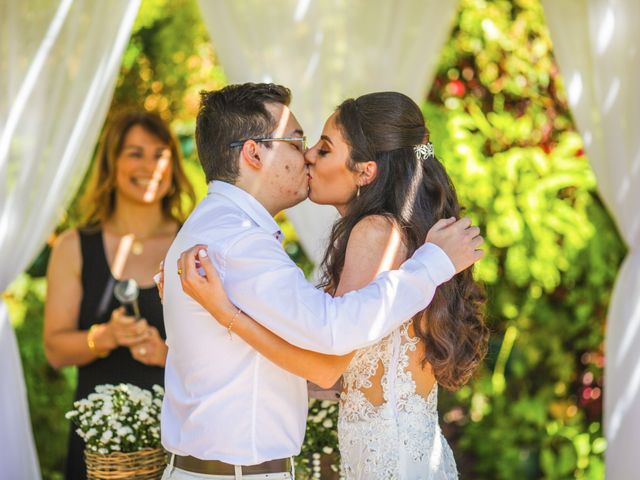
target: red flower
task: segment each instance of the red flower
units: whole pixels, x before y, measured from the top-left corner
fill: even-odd
[[[447,89],[450,94],[454,96],[460,97],[464,95],[466,90],[465,86],[463,82],[459,80],[453,80],[447,85]]]

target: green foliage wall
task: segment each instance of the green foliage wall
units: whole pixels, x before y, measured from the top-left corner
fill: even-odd
[[[610,292],[624,249],[614,227],[597,194],[595,180],[570,117],[539,1],[499,1],[463,0],[453,34],[442,52],[438,72],[425,111],[437,154],[444,162],[471,217],[486,230],[487,256],[476,268],[476,277],[486,285],[489,296],[488,320],[492,330],[492,349],[483,371],[473,383],[441,400],[441,411],[461,467],[469,478],[603,478],[602,387],[602,345],[606,311]]]
[[[453,448],[464,479],[603,478],[602,398],[603,334],[609,295],[624,249],[614,227],[597,194],[595,181],[570,117],[539,0],[463,0],[450,37],[441,54],[437,75],[423,107],[436,153],[448,169],[468,214],[483,228],[487,243],[487,256],[476,268],[476,277],[486,285],[489,298],[487,315],[492,332],[490,355],[475,379],[457,393],[441,393],[440,406],[443,429]],[[124,60],[111,111],[127,106],[159,111],[180,133],[189,173],[202,197],[206,189],[193,150],[192,135],[199,90],[219,87],[225,82],[194,0],[144,0]],[[66,424],[63,415],[70,404],[74,380],[73,369],[56,372],[46,365],[41,344],[42,306],[43,301],[45,252],[30,271],[11,287],[10,301],[26,376],[35,435],[45,478],[59,478],[66,444]],[[312,407],[304,458],[312,462],[312,452],[335,455],[335,410],[317,401]],[[309,272],[312,266],[297,242],[294,230],[284,216],[278,218],[288,236],[287,252]],[[71,213],[62,223],[70,226],[75,220]]]

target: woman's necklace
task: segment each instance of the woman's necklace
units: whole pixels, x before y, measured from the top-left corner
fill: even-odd
[[[139,256],[143,254],[144,250],[144,245],[143,241],[147,239],[146,238],[142,238],[136,237],[134,234],[134,236],[131,248],[131,253],[134,255]]]
[[[137,235],[133,233],[120,234],[122,240],[122,246],[130,245],[128,249],[130,253],[136,256],[141,256],[144,252],[144,242],[149,239],[155,236],[161,229],[161,227],[157,229],[146,235],[142,236]]]
[[[131,233],[132,241],[131,245],[130,250],[133,255],[138,256],[143,255],[145,246],[144,242],[149,239],[154,237],[159,234],[161,228],[160,228],[147,235],[143,236],[138,236],[135,234]]]

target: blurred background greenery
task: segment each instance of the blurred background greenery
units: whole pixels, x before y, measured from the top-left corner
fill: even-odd
[[[462,478],[485,479],[604,479],[603,453],[606,447],[602,430],[603,336],[610,291],[625,249],[596,191],[595,180],[572,120],[539,0],[462,0],[450,38],[442,50],[436,77],[423,105],[435,150],[452,177],[469,215],[484,229],[488,254],[476,269],[476,277],[485,284],[489,295],[488,322],[492,331],[491,349],[484,365],[474,380],[458,392],[441,392],[440,400],[441,425],[454,450]],[[189,174],[201,199],[206,187],[196,156],[192,137],[200,90],[224,87],[225,79],[195,0],[143,0],[124,59],[109,116],[123,108],[144,108],[157,112],[170,122],[181,140]],[[7,296],[20,347],[35,437],[44,479],[62,478],[68,425],[63,416],[70,406],[75,380],[75,369],[52,370],[45,360],[42,345],[42,319],[48,246],[28,270],[10,286]],[[313,407],[300,469],[303,475],[314,452],[336,458],[335,409],[324,413],[318,402]],[[289,239],[285,247],[294,260],[309,274],[313,267],[298,243],[295,231],[282,213],[277,217]],[[57,231],[76,224],[77,198],[70,206]]]

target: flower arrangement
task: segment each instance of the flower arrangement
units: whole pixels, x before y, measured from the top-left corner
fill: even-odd
[[[338,403],[330,400],[320,400],[315,398],[310,400],[305,437],[301,453],[297,458],[296,468],[304,478],[327,478],[342,478],[339,469],[340,460],[338,448],[337,424],[338,418]]]
[[[162,386],[154,385],[151,391],[129,384],[110,385],[106,384],[97,386],[94,392],[84,399],[74,402],[74,409],[66,413],[66,418],[71,420],[77,427],[76,432],[86,443],[86,451],[101,454],[137,452],[146,449],[160,448],[160,414],[164,392]]]

